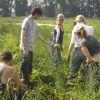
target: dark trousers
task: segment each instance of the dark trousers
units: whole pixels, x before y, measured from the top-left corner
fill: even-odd
[[[72,79],[74,75],[76,75],[82,63],[84,66],[86,64],[85,60],[86,62],[86,59],[81,49],[79,48],[81,47],[76,47],[74,52],[73,53],[72,60],[71,73],[69,77],[69,79]]]
[[[26,56],[24,55],[22,49],[21,51],[21,60],[20,58],[21,62],[21,65],[20,70],[21,74],[21,78],[25,79],[26,84],[28,81],[29,83],[29,76],[32,72],[32,65],[33,55],[33,51],[28,51],[28,54]]]

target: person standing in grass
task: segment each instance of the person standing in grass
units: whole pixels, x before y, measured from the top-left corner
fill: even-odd
[[[86,57],[84,55],[80,48],[80,39],[78,39],[77,35],[75,33],[76,30],[83,26],[87,33],[87,35],[93,35],[94,30],[92,26],[90,26],[86,25],[86,18],[82,15],[78,15],[75,20],[75,25],[72,31],[72,35],[70,44],[68,49],[68,53],[67,60],[69,64],[70,60],[70,56],[73,49],[74,47],[74,50],[72,58],[71,73],[68,78],[68,80],[71,80],[77,77],[77,74],[80,67],[83,62],[84,65],[85,61],[84,58]]]
[[[81,39],[80,47],[82,51],[85,56],[86,59],[85,60],[87,65],[85,69],[87,69],[85,71],[86,75],[85,73],[84,76],[88,77],[85,79],[87,83],[88,80],[86,80],[90,77],[88,75],[90,74],[88,73],[92,73],[88,70],[93,69],[91,70],[95,71],[93,75],[95,78],[95,75],[99,74],[100,72],[99,73],[100,67],[99,69],[100,55],[100,44],[98,40],[94,37],[92,36],[88,36],[86,31],[85,31],[84,27],[81,28],[75,31],[75,34],[79,37],[77,38]],[[99,80],[100,82],[100,79]]]
[[[59,64],[63,63],[62,62],[61,54],[62,46],[63,38],[64,32],[63,25],[64,19],[64,15],[62,14],[58,14],[56,20],[56,25],[54,29],[54,32],[52,42],[52,51],[53,61]]]
[[[34,39],[34,35],[36,32],[36,23],[33,21],[36,20],[42,15],[42,11],[41,8],[35,7],[36,8],[32,8],[30,15],[26,18],[24,19],[21,27],[21,35],[20,44],[21,58],[21,66],[20,70],[21,74],[21,78],[24,79],[25,82],[28,86],[29,84],[29,76],[31,75],[32,71],[32,67],[33,53],[33,47]]]

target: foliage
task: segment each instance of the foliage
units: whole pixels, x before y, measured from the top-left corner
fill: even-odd
[[[13,0],[15,1],[14,6],[15,6],[14,9],[15,7],[15,12],[16,16],[22,16],[26,15],[27,8],[28,4],[28,1],[26,0]]]
[[[23,100],[41,100],[39,99],[48,100],[99,100],[100,96],[100,89],[98,88],[97,92],[93,90],[93,87],[96,82],[96,80],[94,83],[94,78],[92,81],[92,78],[88,84],[86,84],[82,81],[82,77],[80,73],[79,74],[80,79],[75,82],[74,85],[71,85],[67,83],[67,78],[70,72],[70,69],[71,65],[68,66],[66,60],[67,51],[70,40],[72,27],[73,27],[73,19],[66,19],[64,25],[65,35],[64,33],[63,49],[62,53],[63,63],[61,66],[55,66],[52,62],[51,57],[52,59],[51,49],[52,48],[40,40],[37,36],[35,36],[35,40],[33,56],[33,69],[32,74],[30,77],[30,79],[31,89],[26,91],[23,97]],[[13,53],[14,58],[13,63],[14,66],[19,73],[20,65],[20,56],[19,52],[20,52],[19,48],[20,32],[20,25],[16,23],[21,23],[23,18],[19,18],[15,17],[17,18],[0,18],[3,20],[0,20],[0,51],[5,50],[11,50]],[[52,34],[54,27],[55,26],[47,26],[43,25],[45,26],[39,26],[38,29],[41,34],[44,38],[44,39],[50,43],[51,43],[52,38]],[[95,29],[95,35],[99,40],[100,36],[99,34],[100,32],[99,28],[100,20],[100,19],[88,19],[88,24],[93,25]],[[51,24],[52,24],[56,23],[54,19],[50,19],[44,20],[46,19],[41,19],[36,22]],[[4,100],[8,100],[9,97],[12,92],[9,89],[9,87],[7,87],[6,94],[5,96],[0,95],[1,99]],[[17,95],[19,92],[17,91],[13,93],[15,99],[13,100],[17,100]],[[99,87],[99,86],[100,85],[96,86]]]
[[[0,0],[0,15],[6,17],[11,15],[11,12],[13,0]]]

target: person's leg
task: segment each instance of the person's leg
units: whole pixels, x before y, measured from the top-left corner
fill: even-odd
[[[77,49],[76,47],[72,57],[72,61],[71,72],[70,76],[67,78],[70,80],[77,76],[78,71],[83,61],[82,59],[84,58],[84,54],[83,53],[79,47],[77,47]]]
[[[53,62],[56,62],[56,51],[54,47],[54,45],[52,45],[52,58]]]
[[[25,84],[27,84],[29,80],[29,52],[25,57],[22,50],[21,52],[21,60],[20,58],[21,62],[20,69],[21,78],[25,80]]]
[[[32,65],[33,55],[33,51],[29,51],[29,60],[28,58],[29,62],[29,74],[33,73],[32,72]]]
[[[5,93],[6,85],[1,83],[0,82],[0,87],[1,95],[4,95]]]
[[[59,48],[57,48],[57,58],[58,64],[62,64],[61,52],[61,49]]]

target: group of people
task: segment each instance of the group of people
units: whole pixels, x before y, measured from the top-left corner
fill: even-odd
[[[20,61],[21,63],[20,67],[21,79],[24,81],[20,81],[20,80],[17,73],[16,72],[11,66],[12,55],[11,54],[9,51],[4,52],[1,56],[0,69],[0,80],[3,85],[7,83],[8,78],[10,78],[15,82],[14,86],[21,87],[25,86],[23,84],[29,85],[29,78],[32,72],[32,68],[33,52],[34,35],[35,33],[39,34],[37,30],[36,29],[36,24],[34,20],[37,20],[42,14],[42,10],[39,8],[33,8],[31,11],[30,15],[26,18],[23,21],[21,28],[21,34],[20,45],[21,57]],[[68,80],[71,80],[77,77],[77,74],[80,67],[83,62],[83,64],[84,66],[88,64],[93,63],[95,63],[98,67],[99,69],[99,63],[98,59],[99,59],[100,48],[100,44],[98,40],[94,37],[94,30],[92,26],[90,26],[86,25],[86,20],[84,16],[82,15],[78,15],[75,20],[74,25],[74,27],[72,31],[72,35],[70,43],[68,50],[67,60],[70,64],[71,53],[74,48],[74,50],[72,58],[71,74],[69,75]],[[61,50],[63,49],[62,47],[64,31],[63,26],[64,19],[64,15],[62,14],[58,14],[56,20],[56,25],[55,25],[53,37],[52,42],[52,58],[55,63],[62,64]],[[86,72],[85,68],[85,66],[84,69]]]
[[[74,50],[72,58],[71,74],[69,75],[68,80],[71,80],[76,77],[79,69],[82,63],[83,63],[84,66],[90,63],[96,63],[98,66],[98,59],[100,51],[100,44],[98,40],[94,37],[94,30],[93,26],[86,25],[86,18],[82,15],[78,15],[75,20],[74,25],[74,27],[72,31],[72,35],[70,43],[68,50],[67,61],[70,62],[71,54],[71,53],[74,48]],[[28,82],[29,78],[30,73],[31,75],[32,69],[32,59],[33,55],[32,54],[33,48],[33,44],[34,36],[32,36],[36,33],[38,33],[36,30],[36,25],[34,21],[35,20],[39,18],[42,14],[42,10],[39,8],[34,8],[33,10],[32,8],[31,14],[26,18],[24,20],[22,24],[21,40],[20,44],[21,56],[21,66],[22,78],[25,79],[26,82]],[[61,52],[63,48],[62,47],[64,31],[63,27],[64,17],[64,15],[62,14],[58,14],[56,18],[56,25],[55,25],[53,37],[52,42],[52,60],[59,65],[63,64],[62,63],[62,61]],[[84,68],[85,71],[85,66]],[[25,55],[27,56],[24,56]]]

